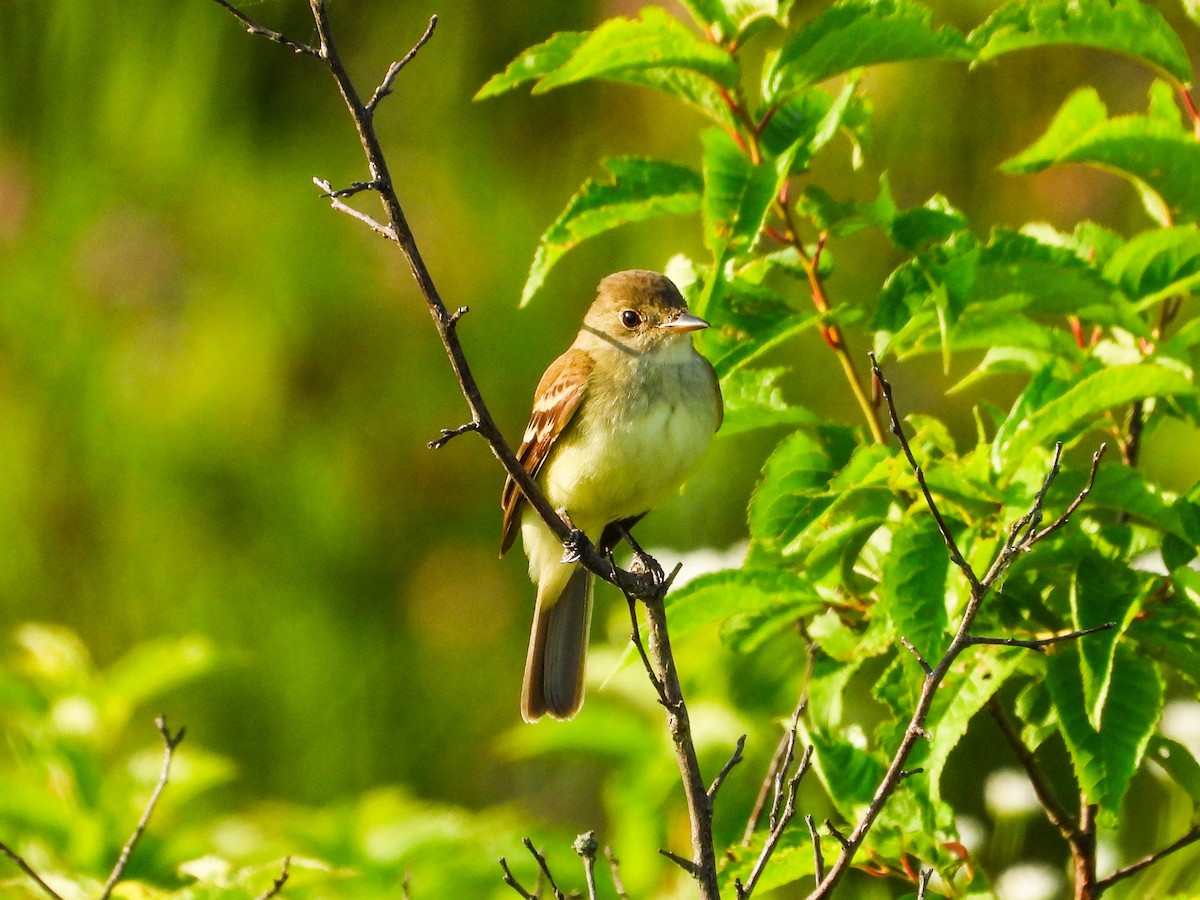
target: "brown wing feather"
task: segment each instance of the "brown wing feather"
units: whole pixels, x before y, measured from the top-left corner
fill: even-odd
[[[592,357],[582,350],[570,349],[551,364],[542,377],[536,390],[533,410],[516,455],[526,472],[535,478],[545,462],[556,439],[571,419],[582,401],[586,384],[594,364]],[[514,542],[521,509],[525,499],[516,482],[510,477],[505,480],[501,498],[503,511],[501,546],[501,554],[507,551]]]

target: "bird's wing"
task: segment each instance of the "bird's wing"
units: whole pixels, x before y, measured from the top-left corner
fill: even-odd
[[[544,374],[537,388],[533,410],[516,455],[523,468],[532,477],[536,477],[547,459],[554,444],[577,410],[584,396],[586,386],[594,364],[593,358],[584,350],[570,349],[551,364]],[[517,484],[510,476],[506,480],[502,493],[503,518],[502,523],[501,553],[506,552],[514,542],[524,496]]]

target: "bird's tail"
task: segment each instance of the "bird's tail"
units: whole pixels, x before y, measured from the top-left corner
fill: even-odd
[[[526,722],[535,722],[544,715],[563,720],[572,718],[581,707],[584,697],[584,679],[593,597],[594,576],[582,566],[576,565],[565,587],[557,597],[544,597],[539,593],[535,610],[524,675],[521,700],[521,715]]]

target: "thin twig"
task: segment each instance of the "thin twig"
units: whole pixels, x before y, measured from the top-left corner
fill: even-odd
[[[566,900],[566,897],[558,887],[553,875],[543,854],[538,851],[529,837],[525,837],[522,842],[526,848],[534,858],[549,884],[556,900]]]
[[[1038,763],[1033,752],[1027,747],[1016,726],[1001,703],[993,696],[986,705],[997,725],[1025,772],[1048,820],[1069,843],[1078,831],[1078,824],[1062,805]]]
[[[820,843],[820,838],[813,815],[807,814],[804,818],[809,831],[813,848],[815,880],[818,884],[824,879],[825,871],[825,865]]]
[[[151,816],[168,781],[170,767],[176,748],[185,736],[186,729],[181,727],[176,734],[172,735],[167,726],[165,715],[160,715],[154,720],[164,743],[163,758],[159,778],[137,824],[135,829],[124,846],[114,867],[99,896],[99,900],[107,900],[123,874],[133,850],[145,831]]]
[[[49,886],[24,858],[2,842],[0,842],[0,852],[9,858],[44,892],[54,900],[63,900],[62,896]]]
[[[598,846],[594,831],[590,831],[577,837],[573,844],[573,850],[580,856],[583,861],[589,900],[596,900],[597,894],[595,876],[595,865]]]
[[[751,844],[769,800],[771,798],[776,776],[785,756],[789,751],[791,740],[790,734],[786,730],[780,737],[775,753],[760,786],[759,792],[743,833],[742,846],[747,847]]]
[[[265,38],[273,42],[281,45],[299,54],[321,58],[321,51],[317,48],[291,39],[280,33],[267,28],[258,23],[225,0],[215,0],[216,3],[228,11],[244,25],[248,33]]]
[[[1088,635],[1115,628],[1117,623],[1112,621],[1088,628],[1055,635],[1040,639],[1024,639],[977,636],[971,635],[968,640],[968,645],[990,645],[1025,648],[1038,652],[1045,652],[1045,648],[1061,642],[1077,639]]]
[[[931,666],[906,636],[901,636],[900,641],[903,647],[913,655],[924,671],[926,676],[931,675],[933,671]]]
[[[381,100],[392,93],[394,82],[399,73],[416,55],[432,36],[438,22],[438,15],[431,15],[427,28],[423,34],[405,56],[390,65],[383,79],[372,95],[365,107],[367,114],[372,115]]]
[[[619,900],[628,900],[628,896],[620,876],[619,865],[619,861],[610,846],[606,845],[604,849],[604,853],[609,865],[611,879],[612,879],[615,891]]]
[[[289,856],[284,858],[280,873],[274,880],[270,888],[258,896],[255,900],[268,900],[279,895],[290,877],[290,867],[291,857]]]
[[[979,591],[979,581],[973,569],[966,561],[948,527],[930,491],[922,468],[915,458],[901,426],[893,397],[891,384],[884,378],[873,351],[868,354],[875,380],[882,391],[889,414],[891,431],[897,438],[915,476],[927,505],[933,515],[941,535],[947,547],[952,561],[967,579],[973,591]]]
[[[428,443],[428,447],[435,450],[440,448],[456,437],[469,432],[477,431],[479,427],[479,422],[472,421],[452,429],[448,429],[444,428],[440,430],[440,437]]]
[[[648,677],[657,694],[660,704],[666,706],[668,702],[663,682],[657,673],[648,655],[641,636],[637,613],[637,599],[627,596],[627,600],[631,622],[631,641],[637,650],[642,661]]]
[[[1118,882],[1132,876],[1162,859],[1200,840],[1200,825],[1193,825],[1184,835],[1168,846],[1146,856],[1136,862],[1119,869],[1095,883],[1096,897]]]
[[[514,890],[525,900],[538,900],[537,895],[529,892],[516,879],[508,865],[505,857],[500,857],[499,863],[504,874],[503,879],[504,883]]]
[[[738,739],[734,752],[713,781],[707,792],[710,802],[715,801],[716,795],[723,782],[733,768],[742,761],[747,735],[743,734]]]
[[[918,883],[917,900],[924,900],[933,871],[932,869],[926,869],[920,872]]]
[[[800,782],[810,767],[814,746],[808,745],[797,766],[796,770],[781,788],[781,793],[777,795],[777,804],[780,796],[784,797],[782,809],[772,811],[771,829],[767,836],[762,850],[744,885],[740,879],[735,879],[735,887],[738,900],[747,900],[752,894],[781,838],[795,814],[796,799]],[[792,756],[789,752],[784,766],[777,777],[780,782],[786,775]],[[792,729],[794,734],[800,709],[792,719]]]
[[[350,216],[367,225],[372,231],[389,240],[399,242],[399,238],[393,229],[380,223],[369,215],[358,210],[342,201],[340,197],[346,195],[332,189],[328,180],[314,177],[312,182],[324,191],[322,196],[329,199],[331,206],[336,210]]]

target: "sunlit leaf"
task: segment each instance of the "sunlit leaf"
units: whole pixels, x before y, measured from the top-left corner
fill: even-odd
[[[1112,622],[1116,627],[1090,635],[1079,641],[1079,662],[1086,704],[1085,708],[1090,723],[1094,729],[1099,729],[1111,681],[1118,638],[1138,609],[1141,593],[1136,576],[1125,566],[1091,553],[1082,560],[1072,580],[1070,597],[1074,629],[1084,630]]]
[[[739,616],[782,610],[792,618],[802,618],[825,607],[824,601],[805,576],[783,569],[744,569],[702,574],[670,594],[667,607],[671,625],[672,638],[678,638],[705,627]]]
[[[908,0],[843,0],[829,7],[805,26],[783,46],[765,74],[765,94],[778,103],[796,91],[859,67],[916,59],[970,60],[975,56],[961,34],[948,27],[934,28],[928,8]]]
[[[1192,802],[1194,810],[1200,807],[1200,764],[1188,748],[1174,740],[1156,734],[1151,737],[1146,753],[1146,758],[1157,764],[1181,787],[1185,790]]]
[[[1181,85],[1190,82],[1192,75],[1188,54],[1179,37],[1158,11],[1139,0],[1012,0],[994,13],[969,36],[970,43],[978,49],[979,59],[985,61],[1016,50],[1043,46],[1076,45],[1106,50],[1139,59]]]
[[[699,38],[685,25],[658,7],[643,8],[639,19],[611,18],[591,32],[564,63],[542,76],[533,89],[535,94],[588,79],[620,77],[622,72],[653,69],[678,68],[695,71],[728,88],[736,87],[739,77],[739,65],[729,53]]]
[[[767,369],[753,369],[739,368],[722,377],[721,386],[725,409],[725,416],[721,426],[721,434],[726,436],[768,427],[814,423],[820,420],[816,414],[802,407],[792,406],[785,401],[777,381],[786,370],[777,368]]]
[[[1123,799],[1152,734],[1163,704],[1164,686],[1155,663],[1120,645],[1114,661],[1111,684],[1102,712],[1100,729],[1093,727],[1088,717],[1078,642],[1070,642],[1048,657],[1046,682],[1058,714],[1059,727],[1069,750],[1077,778],[1086,801],[1099,805],[1101,821],[1113,827],[1120,813]]]
[[[1187,378],[1174,369],[1149,362],[1144,364],[1111,366],[1095,371],[1064,390],[1064,386],[1053,381],[1035,380],[1018,401],[1005,425],[1003,435],[998,435],[993,450],[994,465],[999,469],[1007,465],[1019,464],[1033,448],[1061,441],[1068,443],[1078,438],[1094,416],[1104,410],[1140,399],[1195,393],[1195,388]]]
[[[588,32],[560,32],[545,41],[527,49],[502,72],[491,77],[474,96],[475,101],[498,95],[531,81],[535,81],[565,64],[588,38]]]
[[[659,160],[635,157],[622,157],[605,160],[604,165],[610,175],[608,179],[589,179],[571,199],[562,213],[543,235],[522,293],[521,305],[527,304],[542,285],[547,274],[563,255],[587,239],[622,225],[664,215],[683,215],[699,210],[703,186],[700,176],[688,167]]]
[[[886,558],[880,587],[885,611],[893,620],[897,633],[909,640],[927,660],[937,660],[948,643],[947,627],[946,582],[950,562],[944,540],[933,517],[922,503],[911,508],[893,530],[891,550]]]
[[[1147,231],[1131,239],[1113,253],[1104,269],[1105,276],[1122,289],[1126,296],[1146,304],[1177,294],[1190,294],[1200,283],[1200,229],[1193,225]]]
[[[1193,222],[1200,216],[1200,144],[1179,121],[1178,114],[1169,119],[1160,109],[1172,100],[1160,92],[1149,114],[1108,117],[1107,110],[1094,88],[1082,88],[1068,98],[1044,134],[1030,147],[1004,163],[1004,168],[1009,172],[1036,173],[1058,163],[1082,163],[1117,172],[1153,191],[1161,200],[1171,221],[1176,223]]]

